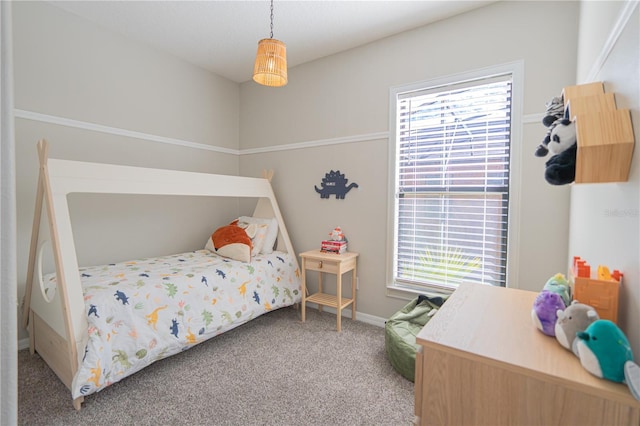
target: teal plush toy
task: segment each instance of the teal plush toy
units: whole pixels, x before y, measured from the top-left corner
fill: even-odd
[[[616,382],[625,382],[636,399],[640,400],[640,367],[633,362],[633,355],[629,342],[623,332],[612,321],[600,319],[590,324],[584,332],[578,332],[577,336],[579,340],[577,346],[580,362],[585,369],[595,376]]]
[[[572,299],[572,290],[570,285],[565,276],[561,273],[557,273],[547,281],[542,290],[550,291],[559,295],[562,299],[566,307],[570,306]]]

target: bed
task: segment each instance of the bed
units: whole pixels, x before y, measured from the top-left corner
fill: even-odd
[[[53,159],[48,159],[48,143],[42,139],[38,144],[40,167],[22,321],[29,331],[30,351],[38,353],[70,390],[74,407],[79,410],[85,397],[140,370],[158,360],[171,356],[272,310],[296,304],[301,300],[301,282],[298,262],[268,179],[195,173]],[[250,197],[258,200],[253,216],[259,222],[274,222],[277,227],[275,247],[264,247],[246,262],[223,256],[210,247],[185,253],[82,268],[78,266],[66,196],[77,193],[189,195],[220,197]],[[42,257],[45,250],[52,250],[56,273],[42,275]]]

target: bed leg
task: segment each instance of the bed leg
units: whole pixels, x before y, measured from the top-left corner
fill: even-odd
[[[29,335],[29,350],[31,355],[34,355],[35,351],[35,346],[34,323],[33,312],[30,308],[29,313],[29,321],[27,326],[27,330]]]
[[[81,405],[84,400],[84,397],[81,396],[73,400],[73,405],[76,410],[79,411],[81,410]]]

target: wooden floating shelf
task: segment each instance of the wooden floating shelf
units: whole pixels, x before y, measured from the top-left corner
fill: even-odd
[[[569,118],[575,121],[577,141],[576,175],[575,183],[626,182],[628,178],[635,142],[630,113],[628,109],[617,109],[614,94],[604,92],[603,82],[597,82],[581,85],[565,87],[563,93],[565,108]]]

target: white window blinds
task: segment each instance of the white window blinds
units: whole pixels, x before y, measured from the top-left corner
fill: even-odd
[[[394,280],[396,284],[416,288],[427,286],[454,288],[462,281],[504,286],[506,281],[511,112],[511,75],[398,94],[396,102],[396,134],[395,243]]]

